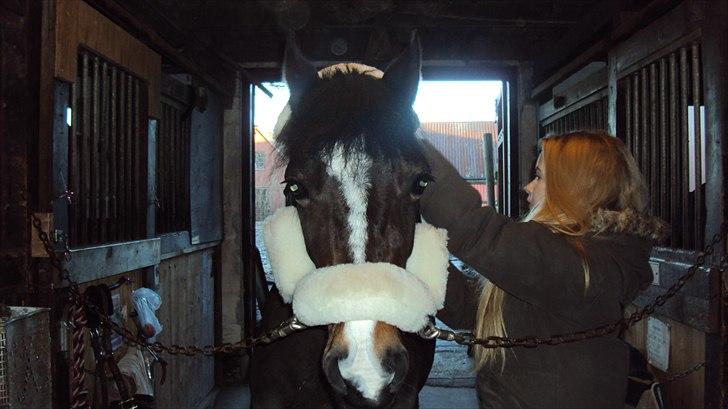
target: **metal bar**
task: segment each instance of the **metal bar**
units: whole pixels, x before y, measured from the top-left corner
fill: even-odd
[[[157,149],[158,126],[159,122],[158,119],[148,118],[147,143],[147,157],[146,161],[147,177],[146,210],[146,231],[145,238],[151,238],[155,237],[156,218],[156,205],[154,199],[156,197],[157,171],[156,153]],[[147,279],[153,278],[148,275]]]
[[[176,177],[177,205],[175,206],[176,212],[176,231],[181,231],[185,229],[183,218],[184,194],[183,196],[184,186],[185,163],[184,158],[184,140],[185,136],[184,127],[184,121],[180,112],[178,112],[177,121],[178,133],[177,131],[176,155],[177,173]]]
[[[169,187],[168,178],[169,180],[168,157],[167,150],[169,143],[170,109],[168,105],[163,105],[163,123],[160,144],[158,151],[160,155],[159,163],[160,173],[160,181],[159,185],[161,204],[160,211],[161,215],[160,220],[160,229],[157,233],[165,233],[169,231],[168,226],[168,193]]]
[[[694,242],[691,238],[691,234],[689,212],[689,159],[688,154],[689,150],[688,141],[688,71],[687,50],[684,46],[680,51],[680,114],[681,122],[680,126],[681,150],[682,148],[681,161],[682,176],[681,178],[682,218],[681,231],[683,238],[683,246],[686,248],[694,248]]]
[[[117,213],[118,205],[118,187],[117,183],[118,177],[118,168],[117,145],[119,128],[117,111],[118,109],[118,84],[117,80],[118,76],[118,71],[112,64],[110,72],[110,131],[109,135],[110,149],[109,155],[110,167],[109,184],[110,182],[110,206],[108,226],[109,241],[118,241],[118,217]]]
[[[71,259],[64,265],[71,272],[71,278],[80,283],[86,282],[158,264],[160,260],[160,246],[161,242],[159,238],[142,240],[131,240],[120,243],[97,245],[71,251]],[[101,264],[104,268],[100,269]]]
[[[99,222],[99,228],[101,232],[101,242],[109,242],[108,228],[109,226],[109,206],[110,166],[109,158],[110,144],[109,131],[110,127],[109,114],[109,90],[110,83],[109,78],[108,65],[106,61],[103,61],[101,67],[101,139],[103,142],[103,147],[101,151],[101,165],[102,169],[101,180],[101,196],[102,200],[101,207],[101,219]]]
[[[668,180],[668,168],[667,170],[668,158],[669,134],[668,135],[667,88],[667,66],[665,58],[661,58],[659,62],[659,93],[660,103],[659,101],[660,135],[659,141],[660,147],[660,155],[659,159],[660,165],[660,217],[664,220],[668,220],[669,214],[668,205],[670,194]]]
[[[694,42],[691,47],[692,67],[692,97],[694,109],[694,138],[695,178],[694,239],[696,248],[701,247],[703,242],[703,207],[702,168],[702,159],[701,108],[701,75],[700,52],[698,43]]]
[[[485,161],[484,165],[484,174],[487,186],[487,198],[489,206],[494,206],[495,200],[494,175],[493,150],[493,143],[492,134],[486,132],[483,136],[483,141],[484,157]]]
[[[100,217],[100,174],[101,162],[99,154],[100,148],[100,104],[99,61],[98,57],[94,56],[92,60],[93,64],[92,69],[92,100],[91,123],[91,132],[92,146],[90,158],[92,172],[90,176],[91,180],[91,195],[92,203],[91,216],[89,226],[89,237],[91,243],[98,243],[100,239],[98,224]]]
[[[680,191],[679,170],[680,158],[679,153],[680,149],[679,142],[678,115],[678,84],[677,61],[676,54],[672,52],[669,56],[669,107],[670,153],[670,216],[668,220],[671,226],[671,246],[675,248],[679,247],[683,242],[682,238],[679,234],[678,223],[678,208]]]
[[[126,186],[128,182],[125,163],[127,154],[126,136],[127,132],[127,111],[126,107],[127,93],[127,78],[124,72],[119,69],[118,74],[119,85],[118,86],[119,95],[118,112],[118,156],[117,171],[119,176],[117,187],[117,191],[118,217],[116,221],[119,241],[127,240],[126,229],[127,199],[126,190]]]
[[[80,141],[79,112],[80,108],[79,103],[79,82],[77,81],[71,86],[71,97],[72,117],[70,133],[69,151],[70,163],[69,176],[70,190],[76,193],[69,208],[69,215],[70,219],[69,228],[70,245],[74,246],[79,242],[80,218],[80,206],[79,208],[80,197],[79,193],[80,189],[80,172],[79,153]]]
[[[658,155],[658,144],[660,140],[658,133],[658,113],[659,101],[657,95],[657,84],[658,80],[656,63],[650,65],[649,79],[650,91],[650,133],[649,137],[650,157],[650,190],[652,214],[659,215],[660,209],[659,197],[661,189],[659,182],[658,166],[660,159]]]
[[[81,192],[82,200],[81,199],[82,212],[80,232],[81,234],[79,244],[84,244],[89,242],[89,233],[88,228],[89,224],[90,198],[90,188],[91,182],[90,177],[91,173],[90,162],[90,132],[90,95],[89,72],[89,56],[85,51],[82,55],[82,76],[81,80],[82,88],[82,121],[81,157],[80,161],[82,170],[81,174],[82,180]]]
[[[67,110],[71,103],[71,87],[69,83],[56,80],[53,85],[53,173],[53,229],[61,231],[68,235],[69,231],[69,202],[60,196],[70,188],[68,184],[69,178],[69,127],[67,121]],[[63,250],[62,246],[56,243],[57,250]]]
[[[156,234],[158,235],[164,232],[163,225],[164,212],[163,210],[164,188],[165,190],[164,182],[165,174],[163,164],[164,158],[163,147],[166,142],[166,129],[165,129],[167,121],[166,114],[167,105],[161,102],[160,115],[160,119],[157,125],[156,162],[156,196],[157,200],[156,207]]]
[[[125,150],[126,154],[124,162],[126,179],[125,188],[125,195],[126,199],[123,205],[126,209],[124,222],[125,240],[131,240],[133,237],[134,215],[133,205],[130,206],[133,200],[133,186],[134,182],[133,165],[134,152],[133,147],[134,130],[133,125],[133,78],[129,73],[123,73],[126,78],[125,125]]]
[[[632,139],[633,144],[632,147],[634,157],[641,171],[640,138],[640,131],[639,127],[640,123],[639,84],[639,77],[636,73],[632,78],[633,87],[632,100],[632,112],[633,116],[632,121],[633,126]]]
[[[628,150],[634,158],[633,146],[634,146],[633,138],[632,121],[632,91],[631,82],[629,78],[624,79],[625,98],[624,96],[625,114],[625,134],[624,136]]]
[[[650,163],[649,148],[650,137],[649,130],[649,111],[651,107],[649,99],[648,86],[649,81],[647,68],[643,67],[641,70],[641,115],[640,147],[641,151],[640,158],[640,167],[645,179],[648,183],[651,179],[649,163]],[[650,191],[652,188],[650,185]]]
[[[191,117],[184,118],[183,127],[184,134],[183,143],[183,156],[182,163],[184,164],[183,171],[182,198],[183,196],[183,230],[190,230],[190,186],[189,188],[190,180],[190,154],[191,132]]]
[[[142,203],[143,172],[142,167],[145,154],[145,150],[142,145],[144,131],[141,125],[141,110],[140,106],[142,98],[141,93],[140,80],[135,78],[133,82],[134,86],[133,111],[134,132],[132,141],[134,148],[133,162],[134,170],[134,183],[132,187],[134,191],[135,215],[135,219],[134,240],[145,237],[146,226],[145,221],[146,206]]]
[[[171,122],[170,143],[168,147],[170,154],[170,170],[171,176],[169,180],[170,186],[170,206],[169,210],[170,216],[170,231],[177,231],[177,200],[178,191],[177,187],[178,181],[178,163],[177,150],[179,127],[179,119],[178,110],[172,108],[171,113]]]

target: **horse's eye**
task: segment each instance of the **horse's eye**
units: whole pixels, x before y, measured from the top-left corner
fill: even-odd
[[[433,180],[432,176],[428,174],[422,174],[417,177],[414,182],[412,189],[412,194],[417,197],[422,195],[429,184],[429,182]]]
[[[286,180],[282,183],[285,183],[284,194],[287,202],[294,203],[301,198],[305,197],[305,190],[303,186],[299,181],[290,179],[292,180]]]

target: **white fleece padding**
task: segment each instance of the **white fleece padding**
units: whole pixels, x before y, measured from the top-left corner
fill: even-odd
[[[383,321],[408,332],[415,332],[421,329],[428,321],[430,315],[434,315],[437,310],[436,303],[430,290],[424,282],[406,270],[389,263],[363,263],[361,264],[344,264],[318,269],[305,276],[296,288],[292,304],[294,313],[303,323],[311,326],[362,320]]]
[[[303,277],[315,269],[315,266],[307,252],[300,221],[296,208],[291,206],[287,206],[279,209],[266,220],[264,230],[264,241],[268,254],[269,261],[273,272],[274,281],[282,297],[286,303],[291,303],[292,295],[297,284]]]
[[[449,257],[449,253],[447,249],[447,230],[438,228],[426,223],[418,223],[415,227],[413,249],[406,263],[406,270],[414,274],[426,284],[432,293],[435,301],[437,310],[443,308],[448,274]]]
[[[448,260],[447,243],[447,232],[425,223],[418,223],[415,227],[413,249],[404,269],[389,263],[367,263],[345,264],[317,269],[307,253],[299,217],[296,208],[291,206],[279,209],[265,223],[264,238],[275,283],[284,301],[293,304],[295,314],[307,325],[319,325],[357,320],[375,320],[387,322],[405,331],[418,331],[426,321],[428,315],[434,315],[443,305],[446,289]]]

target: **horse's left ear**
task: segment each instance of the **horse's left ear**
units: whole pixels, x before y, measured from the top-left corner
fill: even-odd
[[[386,69],[382,79],[386,82],[388,87],[396,92],[400,99],[406,106],[411,107],[415,100],[421,75],[421,46],[417,33],[413,31],[410,43],[403,53],[394,60],[390,64]]]
[[[315,66],[306,59],[302,54],[296,43],[295,34],[290,32],[287,39],[283,67],[283,77],[289,88],[290,92],[290,99],[293,104],[297,103],[301,97],[314,83],[318,78],[318,74]]]

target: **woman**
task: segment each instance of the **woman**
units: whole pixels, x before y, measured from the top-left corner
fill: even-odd
[[[458,328],[474,327],[477,337],[496,336],[518,337],[563,334],[593,328],[622,318],[622,306],[629,302],[652,281],[652,273],[648,263],[652,242],[661,236],[664,226],[660,221],[645,215],[645,188],[636,165],[621,140],[605,133],[575,132],[542,138],[535,178],[525,187],[531,209],[522,222],[515,222],[487,206],[482,208],[479,194],[462,180],[455,169],[431,146],[424,146],[434,179],[421,199],[422,216],[429,222],[449,231],[449,251],[489,280],[481,292],[475,280],[458,273],[450,275],[445,306],[439,315],[448,325]],[[486,349],[474,346],[477,375],[477,392],[481,407],[613,408],[624,407],[628,365],[628,349],[615,333],[605,337],[555,346],[541,346],[531,349]]]

